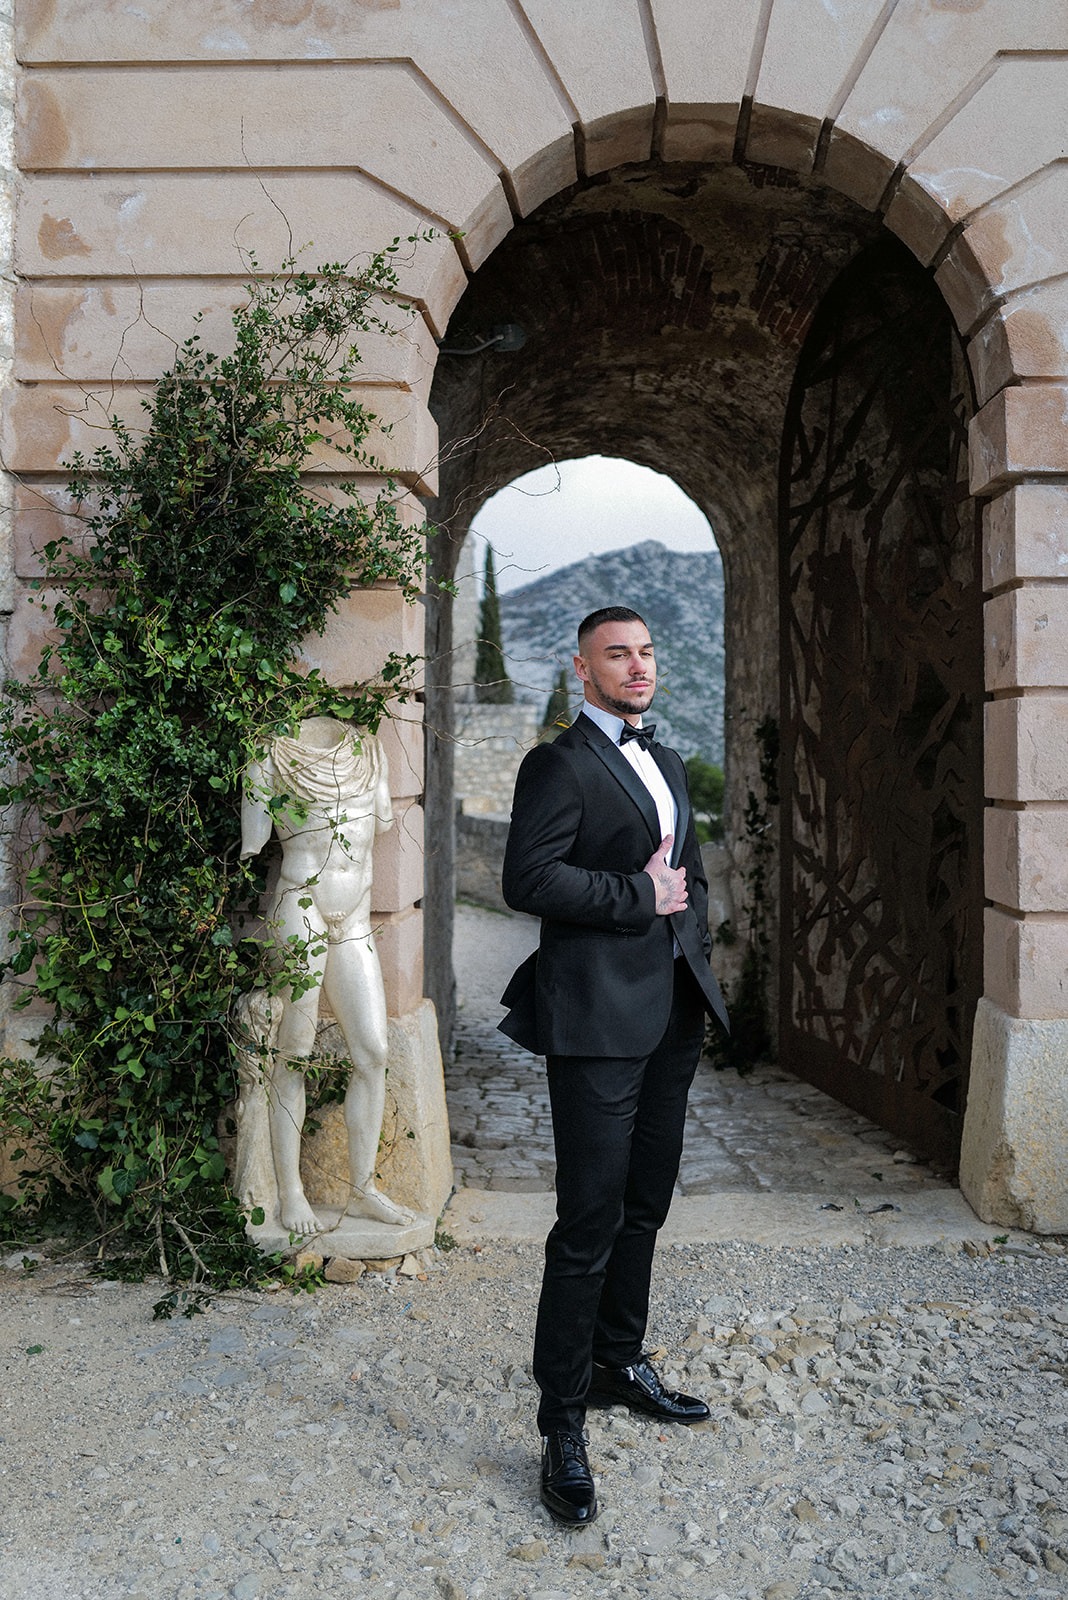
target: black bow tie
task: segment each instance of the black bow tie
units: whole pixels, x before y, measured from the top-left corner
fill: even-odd
[[[638,740],[642,747],[648,749],[654,737],[656,729],[656,723],[649,723],[639,727],[624,722],[619,741],[621,747],[630,740]]]

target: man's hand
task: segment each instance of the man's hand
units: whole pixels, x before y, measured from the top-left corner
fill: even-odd
[[[686,873],[684,868],[672,868],[668,861],[674,840],[674,834],[669,834],[662,841],[656,852],[650,858],[643,869],[654,881],[656,898],[655,905],[656,914],[666,916],[684,910],[687,904]]]

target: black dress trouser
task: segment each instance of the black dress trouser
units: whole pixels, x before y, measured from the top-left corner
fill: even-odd
[[[540,1433],[583,1430],[593,1359],[608,1366],[624,1367],[640,1355],[647,1322],[651,1269],[657,1234],[669,1210],[681,1156],[687,1101],[704,1034],[704,1013],[699,989],[683,958],[675,961],[674,993],[667,1029],[652,1055],[634,1058],[550,1056],[547,1065],[556,1154],[557,1220],[546,1241],[544,1274],[535,1332],[533,1374],[542,1394],[537,1418]]]

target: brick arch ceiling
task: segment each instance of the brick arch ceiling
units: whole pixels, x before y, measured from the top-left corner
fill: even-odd
[[[518,474],[550,459],[597,453],[623,456],[669,474],[697,501],[729,544],[733,528],[742,533],[755,508],[755,485],[765,497],[775,472],[783,413],[797,355],[816,305],[842,265],[881,230],[872,216],[813,181],[769,167],[647,163],[575,186],[520,223],[474,277],[450,320],[445,351],[475,347],[498,323],[520,323],[528,338],[516,354],[441,355],[432,400],[443,443],[441,514],[461,535],[479,503]]]
[[[812,176],[881,220],[934,275],[965,338],[980,406],[1020,379],[1063,383],[1068,359],[1068,167],[1064,160],[1063,107],[1068,89],[1068,11],[1060,0],[866,0],[847,8],[831,8],[817,0],[638,0],[634,7],[607,6],[600,28],[595,7],[524,6],[540,63],[572,119],[576,142],[525,137],[522,121],[501,181],[514,213],[529,213],[536,199],[559,193],[573,171],[588,180],[634,161],[752,163]],[[484,256],[491,247],[483,206],[470,216]]]

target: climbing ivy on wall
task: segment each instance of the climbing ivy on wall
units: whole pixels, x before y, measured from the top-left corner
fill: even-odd
[[[241,775],[250,757],[307,715],[332,715],[375,730],[392,696],[403,698],[412,659],[391,655],[375,679],[342,692],[294,662],[295,649],[353,587],[387,578],[414,600],[424,567],[424,535],[403,525],[389,480],[368,503],[343,474],[382,470],[365,446],[375,418],[352,397],[360,332],[387,328],[382,298],[397,293],[397,242],[358,270],[339,264],[255,276],[233,318],[232,350],[217,356],[194,330],[147,401],[143,433],[112,421],[113,443],[71,463],[78,532],[49,543],[41,596],[51,631],[39,669],[27,682],[9,682],[0,716],[0,751],[9,780],[0,792],[17,844],[25,897],[9,935],[7,982],[48,1005],[35,1059],[0,1064],[0,1128],[15,1131],[20,1193],[0,1198],[10,1227],[62,1199],[92,1213],[105,1253],[179,1277],[227,1279],[263,1269],[243,1237],[244,1216],[226,1187],[218,1119],[236,1091],[229,1016],[234,994],[286,978],[266,973],[264,944],[240,935],[240,916],[262,893],[261,868],[239,859]],[[331,471],[325,489],[305,469],[318,457]]]

